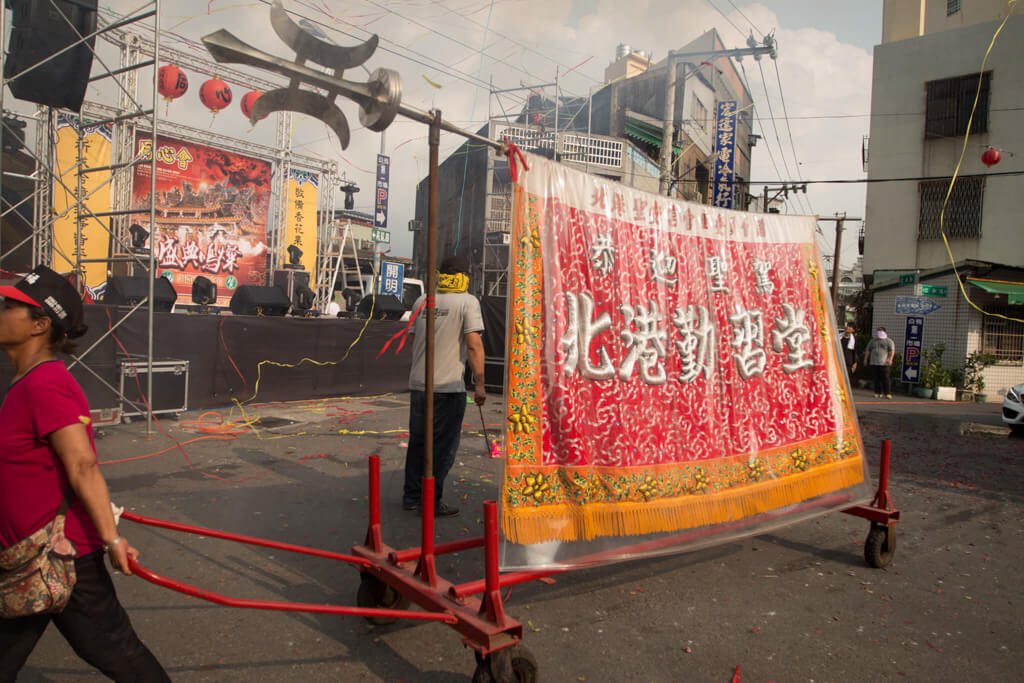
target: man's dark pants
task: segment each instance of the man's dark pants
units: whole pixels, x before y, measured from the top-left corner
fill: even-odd
[[[434,393],[433,476],[435,480],[435,504],[441,501],[444,481],[454,462],[460,439],[467,401],[466,391],[452,393]],[[425,392],[412,389],[410,399],[409,428],[410,435],[405,465],[405,479],[402,504],[409,506],[420,504],[424,464]]]
[[[162,682],[170,680],[154,656],[138,638],[126,613],[118,601],[111,578],[104,564],[103,551],[96,551],[75,560],[77,579],[68,604],[61,614],[35,615],[13,619],[0,619],[0,681],[7,683],[14,680],[48,625],[53,621],[77,655],[115,681]]]
[[[882,396],[891,394],[890,371],[890,366],[886,365],[871,365],[874,393],[884,395]]]

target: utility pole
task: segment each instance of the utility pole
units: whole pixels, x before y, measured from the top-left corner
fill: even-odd
[[[773,36],[767,34],[763,39],[763,46],[758,46],[752,38],[747,42],[751,47],[738,49],[705,51],[681,53],[670,51],[666,59],[667,66],[665,103],[660,162],[659,187],[659,194],[667,195],[671,184],[672,152],[672,142],[674,135],[674,126],[676,90],[676,76],[677,68],[680,64],[711,60],[723,57],[740,59],[744,56],[753,56],[755,60],[759,60],[761,55],[767,54],[773,59],[777,58],[776,45]]]
[[[763,189],[762,206],[762,213],[769,213],[769,202],[779,198],[779,197],[788,198],[790,193],[802,192],[806,195],[807,183],[799,184],[784,184],[776,186],[765,185]],[[769,198],[769,193],[773,193]]]
[[[848,217],[844,211],[841,215],[837,212],[833,218],[819,218],[819,221],[835,221],[836,225],[836,231],[832,270],[831,295],[834,310],[838,304],[838,289],[842,235],[844,228],[844,222],[848,220],[860,222],[861,218],[853,217]]]

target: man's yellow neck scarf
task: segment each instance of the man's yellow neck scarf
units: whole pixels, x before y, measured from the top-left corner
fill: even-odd
[[[469,279],[467,275],[460,273],[449,274],[443,273],[438,273],[437,280],[437,292],[463,293],[468,290]]]

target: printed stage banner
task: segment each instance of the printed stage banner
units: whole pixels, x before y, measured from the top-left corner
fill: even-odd
[[[815,218],[745,213],[651,195],[527,154],[529,169],[521,172],[515,188],[507,376],[506,464],[502,490],[503,568],[561,566],[609,561],[718,543],[870,499],[865,458],[851,398],[845,382],[829,298],[814,238]]]
[[[309,273],[311,287],[315,290],[318,233],[317,228],[317,217],[319,177],[317,173],[290,168],[287,182],[286,231],[282,240],[280,260],[281,267],[298,267]]]
[[[238,285],[267,285],[267,219],[271,190],[271,162],[182,140],[160,136],[157,144],[156,213],[156,236],[154,240],[149,211],[152,169],[147,163],[136,167],[133,180],[133,208],[140,211],[132,219],[151,234],[146,246],[154,245],[158,274],[171,280],[178,295],[178,304],[191,304],[192,282],[199,276],[205,276],[217,285],[217,306],[227,306]],[[150,160],[153,153],[152,136],[139,134],[135,152]]]
[[[76,118],[63,113],[58,115],[56,131],[56,160],[58,181],[53,183],[53,209],[55,214],[51,260],[53,269],[62,273],[73,271],[80,260],[109,259],[111,235],[108,229],[109,217],[96,218],[89,214],[111,211],[110,171],[80,173],[79,169],[84,170],[110,166],[111,160],[111,129],[109,125],[80,127]],[[86,285],[92,288],[106,282],[108,264],[103,262],[90,262],[81,264]],[[76,194],[86,210],[79,215],[76,200]],[[79,217],[81,226],[81,233],[79,238]]]

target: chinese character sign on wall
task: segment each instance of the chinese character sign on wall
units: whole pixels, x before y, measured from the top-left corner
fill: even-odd
[[[597,547],[605,551],[637,542],[637,538],[709,527],[731,533],[793,514],[793,519],[868,498],[862,445],[837,354],[830,306],[814,240],[815,222],[810,218],[746,213],[681,202],[635,190],[528,155],[529,170],[522,172],[516,187],[509,311],[506,464],[502,496],[502,527],[507,541],[505,567],[581,561]],[[538,561],[536,553],[515,554],[515,547],[548,542],[559,543],[559,557]]]
[[[734,205],[734,192],[735,164],[737,109],[736,100],[727,100],[718,102],[715,138],[715,144],[716,156],[714,170],[714,185],[712,206],[731,209]]]
[[[288,175],[287,192],[286,230],[281,247],[280,263],[284,268],[297,266],[310,274],[311,282],[316,282],[317,234],[317,214],[319,177],[316,173],[290,168]]]
[[[133,180],[133,207],[140,210],[132,219],[149,231],[159,274],[170,279],[181,301],[190,302],[193,279],[201,275],[213,280],[218,286],[217,306],[227,306],[238,285],[266,285],[266,230],[271,187],[271,162],[161,135],[155,149],[151,138],[141,133],[137,140],[137,152],[147,159],[157,158],[155,232],[149,224],[149,198],[151,187],[151,169],[149,164],[137,165]]]
[[[108,218],[96,218],[85,212],[79,217],[75,194],[80,192],[80,199],[90,212],[98,213],[111,211],[110,190],[110,170],[80,173],[88,169],[110,166],[111,161],[111,126],[81,128],[75,117],[60,113],[57,120],[56,139],[56,160],[58,181],[53,185],[53,207],[54,211],[52,265],[59,272],[72,271],[81,260],[104,259],[109,256],[111,240]],[[95,287],[106,281],[107,264],[102,262],[81,263],[86,286]],[[82,231],[79,236],[79,218]]]

